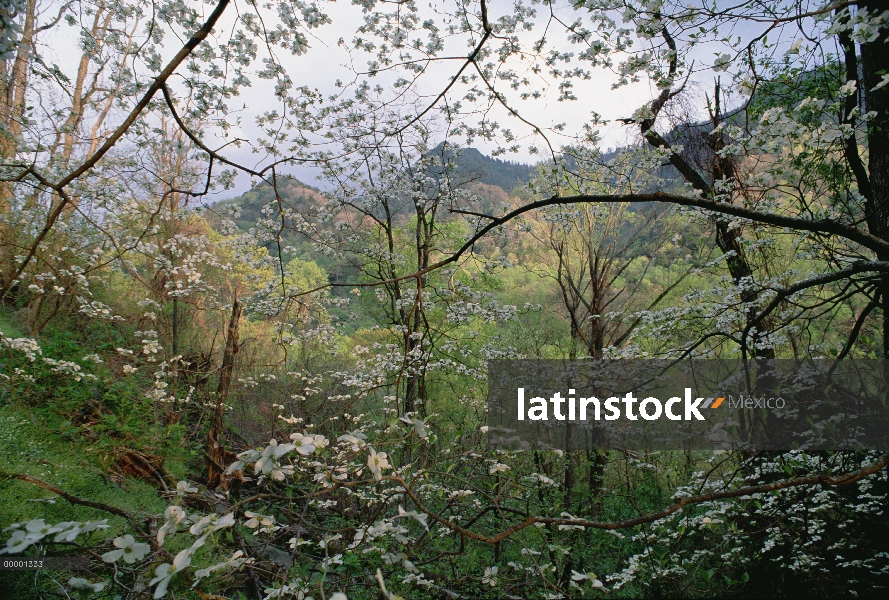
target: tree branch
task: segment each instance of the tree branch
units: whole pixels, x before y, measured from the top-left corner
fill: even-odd
[[[61,497],[72,504],[81,505],[99,510],[122,517],[140,533],[147,534],[137,518],[122,509],[102,503],[81,498],[68,493],[54,485],[30,475],[22,474],[0,472],[1,476],[21,480],[53,493]]]
[[[781,304],[787,297],[806,289],[845,279],[857,273],[878,271],[889,272],[889,261],[867,261],[857,263],[844,269],[803,280],[780,290],[764,309],[754,317],[749,320],[743,331],[741,338],[742,353],[746,351],[746,343],[750,330],[763,320]]]
[[[648,194],[555,196],[524,205],[499,218],[494,218],[472,236],[453,254],[417,272],[383,281],[369,282],[328,284],[290,296],[297,297],[333,287],[374,287],[420,277],[457,261],[480,239],[490,232],[527,212],[554,205],[590,203],[626,203],[635,204],[651,202],[659,202],[684,206],[690,206],[737,217],[772,226],[839,236],[854,242],[877,253],[889,253],[889,242],[871,234],[829,219],[812,220],[759,211],[731,204],[701,198],[682,196],[660,192]],[[861,264],[878,264],[874,262]]]
[[[78,167],[58,182],[53,184],[31,171],[41,184],[57,193],[62,200],[50,211],[45,225],[32,244],[29,251],[9,282],[17,280],[30,262],[39,246],[51,230],[65,207],[70,202],[70,198],[64,190],[70,183],[94,167],[101,159],[119,140],[135,122],[157,92],[185,59],[209,34],[224,12],[231,0],[221,0],[202,27],[191,37],[155,79],[126,118],[114,131],[97,151]],[[4,298],[14,283],[9,283],[0,293],[0,298]]]
[[[666,518],[687,506],[716,500],[733,498],[803,486],[820,485],[826,487],[836,487],[851,484],[877,473],[889,466],[889,455],[884,455],[880,460],[859,470],[832,477],[821,475],[814,475],[789,479],[768,484],[750,486],[680,498],[673,504],[659,511],[624,521],[610,522],[591,521],[583,519],[574,519],[543,517],[527,515],[524,520],[490,537],[470,531],[434,513],[424,506],[414,491],[402,478],[395,476],[385,476],[381,479],[392,481],[401,486],[421,512],[442,525],[471,539],[491,545],[495,544],[530,526],[537,524],[576,526],[604,530],[613,530],[624,529]]]

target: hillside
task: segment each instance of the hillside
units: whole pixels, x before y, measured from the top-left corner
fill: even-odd
[[[504,205],[509,203],[509,192],[518,186],[529,183],[536,166],[501,160],[487,156],[474,148],[465,148],[458,155],[448,150],[444,156],[456,165],[456,171],[451,175],[459,184],[467,186],[473,194],[480,198],[479,210],[488,213],[501,212]],[[276,196],[271,186],[261,185],[237,197],[222,200],[213,205],[212,213],[231,218],[243,232],[254,230],[259,219],[278,219]],[[295,178],[286,178],[279,181],[278,191],[282,205],[301,214],[310,214],[320,201],[322,191]],[[306,237],[294,231],[284,230],[282,234],[282,245],[299,246],[308,241]],[[412,212],[408,207],[393,203],[395,220],[409,217]],[[272,203],[270,214],[263,214],[263,209]],[[444,145],[440,144],[431,153],[442,152]],[[270,243],[267,247],[272,254],[278,251]],[[450,217],[444,212],[440,217],[446,220]],[[217,218],[210,216],[211,223]],[[324,264],[329,268],[332,264]]]
[[[490,186],[500,189],[507,194],[519,185],[528,184],[536,166],[489,157],[474,148],[465,148],[458,154],[447,150],[443,155],[457,167],[453,176],[458,182],[470,184],[485,184],[481,186],[474,186],[474,192],[486,197]],[[269,185],[261,185],[237,197],[220,201],[215,206],[217,210],[229,206],[238,206],[241,215],[235,220],[239,225],[243,224],[245,229],[253,225],[261,214],[262,207],[275,199],[274,193]],[[288,178],[279,183],[278,190],[283,200],[290,206],[297,210],[318,200],[321,190],[294,178]],[[440,143],[430,154],[441,153],[444,146]],[[502,195],[491,190],[497,197]]]
[[[510,161],[502,160],[484,155],[475,148],[466,148],[457,153],[446,149],[442,142],[428,154],[440,155],[444,158],[451,160],[457,167],[457,178],[498,187],[509,193],[518,185],[527,184],[530,180],[536,166]]]

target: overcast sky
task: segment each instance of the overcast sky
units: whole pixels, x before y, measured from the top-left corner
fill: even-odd
[[[624,145],[632,138],[632,131],[614,120],[632,115],[634,111],[654,97],[658,92],[646,81],[612,90],[616,76],[608,70],[596,69],[590,80],[576,82],[574,92],[579,100],[557,102],[558,86],[554,84],[540,100],[512,102],[524,118],[544,129],[558,123],[566,123],[566,133],[576,134],[590,119],[593,110],[612,123],[601,128],[602,149]],[[366,57],[361,55],[351,66],[349,53],[336,42],[343,37],[349,45],[363,19],[360,7],[341,0],[322,3],[322,9],[330,15],[333,23],[311,31],[310,50],[306,55],[297,57],[279,49],[278,55],[296,85],[308,85],[326,94],[336,93],[336,80],[351,81],[355,78],[353,69],[362,70],[366,65]],[[241,109],[239,126],[231,135],[255,139],[259,133],[254,123],[255,116],[270,110],[280,110],[280,104],[272,94],[273,84],[251,76],[254,84],[231,102],[231,106]],[[460,66],[460,61],[443,61],[432,66],[417,84],[416,92],[432,97],[442,89]],[[63,26],[63,31],[53,34],[53,39],[44,41],[49,47],[49,54],[68,72],[76,71],[77,54],[64,51],[75,39],[74,28]],[[225,153],[231,158],[249,165],[260,164],[268,160],[264,154],[254,154],[245,146],[240,149],[228,148]],[[520,153],[502,155],[503,159],[534,163],[540,160],[540,155],[532,156],[527,149],[532,143],[543,148],[541,140],[525,136]],[[490,21],[514,12],[512,0],[488,0]],[[577,53],[583,48],[565,42],[565,35],[558,25],[550,25],[548,39],[559,43],[559,48]],[[494,116],[505,127],[510,127],[520,134],[530,134],[531,130],[498,108]],[[468,37],[450,39],[443,55],[464,56],[468,54]],[[579,16],[566,0],[557,0],[554,9],[568,23]],[[316,171],[305,167],[293,167],[288,171],[308,184],[320,185],[315,179]],[[529,43],[542,35],[545,16],[538,16],[538,28],[522,36]],[[217,32],[229,32],[235,13],[230,7],[228,14],[217,28]],[[223,141],[210,129],[205,140],[210,147],[217,147]],[[164,47],[170,55],[178,49],[177,39],[168,35]],[[249,177],[238,177],[235,195],[249,188]],[[715,73],[701,73],[697,78],[709,88]],[[472,144],[487,155],[495,146],[481,141]],[[191,0],[192,4],[208,15],[213,5]],[[433,6],[452,8],[457,4],[452,0],[438,0]],[[391,84],[392,77],[372,78],[371,83]],[[556,148],[569,139],[552,136],[550,140]],[[180,96],[184,93],[184,88],[172,79],[171,84]],[[538,4],[533,6],[541,15],[548,7]],[[421,2],[430,17],[435,17],[432,8]],[[265,13],[269,24],[277,22],[274,15]],[[258,59],[250,70],[254,72],[263,65]],[[218,196],[230,197],[234,192],[228,191]],[[238,9],[242,10],[248,6],[239,2]]]
[[[631,132],[613,119],[631,116],[633,111],[653,97],[652,87],[646,82],[611,90],[616,77],[611,71],[596,69],[591,80],[577,83],[575,93],[579,101],[557,102],[558,90],[554,84],[541,99],[515,102],[523,117],[544,129],[559,123],[566,123],[566,132],[579,132],[594,110],[613,123],[602,129],[603,148],[620,146],[626,143]],[[302,57],[278,54],[296,85],[310,85],[329,95],[338,91],[334,84],[338,79],[347,82],[356,78],[352,69],[362,70],[366,65],[366,57],[359,54],[353,64],[348,52],[336,43],[342,37],[350,44],[363,20],[360,8],[348,2],[340,1],[323,5],[333,22],[312,31],[311,50]],[[252,117],[265,111],[279,108],[272,93],[270,83],[254,79],[253,87],[241,95],[240,103],[247,106],[240,124],[245,137],[255,137],[257,131],[252,125]],[[433,96],[440,92],[460,66],[459,61],[445,61],[439,64],[433,64],[419,81],[416,89],[421,94]],[[532,143],[542,147],[541,141],[526,136],[520,153],[503,155],[499,158],[532,164],[540,161],[542,156],[529,154],[526,147]],[[489,0],[488,7],[490,19],[495,21],[500,15],[513,13],[512,0]],[[532,131],[498,107],[495,114],[501,125],[527,134]],[[317,171],[307,167],[293,167],[288,171],[308,184],[320,185],[315,179]],[[468,54],[467,37],[450,42],[443,55],[464,56]],[[252,154],[245,148],[231,153],[232,158],[255,163],[262,155]],[[569,20],[577,16],[566,0],[561,0],[556,8]],[[495,146],[478,139],[472,145],[489,155]],[[539,38],[542,32],[542,26],[522,36],[529,42]],[[249,178],[240,177],[237,192],[245,191],[249,186]],[[374,77],[371,82],[386,85],[393,77]],[[553,26],[551,39],[556,40],[565,35]],[[569,140],[551,136],[551,142],[556,146]],[[581,49],[564,42],[561,48],[577,52]],[[437,4],[453,7],[453,1]],[[538,12],[544,7],[536,5]]]

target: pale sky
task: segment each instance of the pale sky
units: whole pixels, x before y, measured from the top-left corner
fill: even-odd
[[[514,106],[529,121],[543,128],[566,122],[566,132],[578,132],[590,119],[591,111],[595,110],[608,120],[631,116],[633,111],[653,97],[653,92],[647,82],[612,90],[611,86],[617,77],[609,71],[595,70],[591,80],[578,83],[575,88],[576,101],[558,102],[555,86],[540,100],[515,101]],[[349,44],[362,20],[360,7],[341,1],[323,5],[334,23],[312,30],[311,49],[306,55],[299,57],[279,55],[296,85],[308,84],[326,93],[335,93],[335,80],[351,81],[355,77],[349,67],[350,55],[336,43],[341,36]],[[441,90],[461,65],[457,60],[432,65],[415,88],[421,93],[432,96]],[[255,79],[253,88],[242,96],[250,115],[276,108],[270,85]],[[618,122],[602,129],[603,149],[627,144],[629,131]],[[489,0],[488,7],[490,21],[513,12],[512,0]],[[528,134],[531,130],[498,106],[496,113],[500,125]],[[533,138],[524,138],[522,151],[516,154],[509,153],[499,158],[534,164],[543,156],[527,153],[527,147]],[[442,55],[465,56],[469,51],[465,37],[451,42]],[[307,183],[317,185],[314,168],[294,167],[288,171]],[[556,8],[569,20],[577,16],[566,0],[559,0]],[[496,146],[477,139],[472,145],[488,155]],[[247,161],[256,160],[257,156],[244,151],[230,155]],[[543,30],[539,27],[523,36],[529,42],[538,38]],[[379,76],[370,80],[371,84],[392,82],[393,77]],[[366,65],[364,55],[356,55],[355,69],[362,69]],[[550,139],[555,147],[569,140],[551,135]],[[245,115],[242,127],[248,136],[252,130]],[[238,191],[244,190],[249,184],[246,178],[240,178]],[[581,48],[564,42],[561,49],[577,51]],[[566,36],[551,27],[553,41]],[[439,2],[438,5],[454,6],[454,2]],[[534,143],[542,149],[544,144],[539,139]],[[534,7],[540,12],[544,7],[538,4]]]
[[[632,131],[614,120],[632,115],[634,111],[654,97],[657,92],[646,80],[614,90],[610,88],[617,77],[605,69],[593,70],[591,81],[576,81],[574,91],[579,100],[557,102],[558,90],[554,84],[541,99],[525,101],[516,99],[511,103],[528,120],[544,129],[558,123],[566,123],[565,133],[576,134],[589,119],[594,110],[612,123],[600,129],[602,150],[623,145],[632,139]],[[343,37],[349,45],[363,19],[360,6],[342,0],[322,3],[322,10],[330,15],[333,23],[310,31],[310,51],[299,58],[279,48],[277,54],[296,86],[307,85],[327,94],[334,93],[336,80],[351,81],[355,78],[349,66],[350,54],[336,42]],[[274,84],[251,75],[252,87],[243,89],[240,97],[232,99],[230,105],[242,109],[237,136],[256,139],[258,132],[253,119],[269,110],[281,110],[272,92]],[[541,161],[541,155],[533,156],[526,151],[531,142],[544,149],[542,140],[524,136],[532,131],[499,107],[494,115],[502,126],[511,128],[520,135],[521,151],[516,154],[506,154],[499,158],[529,163]],[[77,55],[64,49],[76,40],[73,28],[63,25],[52,39],[44,39],[51,57],[67,72],[75,72]],[[416,90],[421,94],[433,96],[441,90],[462,64],[458,61],[443,61],[432,66],[417,85]],[[229,158],[252,166],[266,161],[265,154],[253,154],[245,147],[225,150]],[[514,11],[512,0],[488,0],[489,19],[493,21]],[[548,36],[563,51],[579,52],[583,47],[569,44],[561,27],[554,23]],[[468,55],[467,37],[449,39],[442,55],[463,56]],[[528,43],[542,36],[546,6],[536,4],[538,28],[521,36]],[[557,0],[554,9],[567,23],[582,15],[573,10],[567,0]],[[318,185],[313,168],[293,167],[287,171],[307,183]],[[241,11],[248,6],[239,1],[231,7],[216,32],[226,32],[234,18],[236,6]],[[249,188],[249,178],[240,176],[235,191],[221,192],[217,197],[230,197]],[[423,7],[434,18],[431,6],[453,8],[457,4],[452,0],[437,0]],[[696,77],[705,88],[710,90],[715,73],[706,70]],[[177,39],[168,34],[163,48],[170,55],[178,49]],[[208,130],[205,142],[211,147],[218,147],[223,140]],[[472,145],[489,155],[494,146],[478,140]],[[393,81],[393,76],[381,76],[369,80],[371,84],[379,83],[385,86]],[[214,5],[191,0],[191,4],[208,14]],[[569,139],[552,135],[550,140],[556,148]],[[184,95],[184,89],[174,78],[171,83],[178,96]],[[263,15],[270,27],[278,20],[266,10]],[[261,67],[262,47],[260,57],[248,71],[253,74]],[[366,66],[364,55],[357,55],[356,70]],[[712,64],[712,58],[704,55],[700,64]],[[393,10],[392,4],[383,4],[385,10]],[[463,94],[454,94],[451,99],[458,99]]]

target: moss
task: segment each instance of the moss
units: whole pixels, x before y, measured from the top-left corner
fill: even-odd
[[[7,311],[3,310],[0,310],[0,331],[4,336],[14,338],[19,337],[23,337],[24,335],[20,329],[14,324],[14,321]]]

